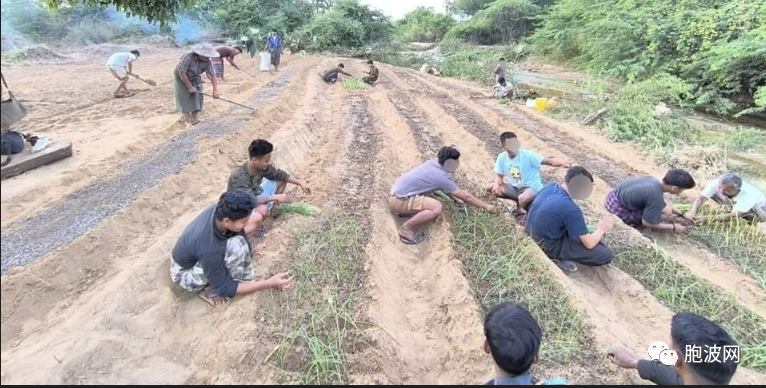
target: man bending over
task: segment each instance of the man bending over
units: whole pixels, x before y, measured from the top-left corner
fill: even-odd
[[[441,201],[427,195],[440,190],[458,203],[466,202],[476,207],[482,208],[491,212],[495,212],[495,206],[485,203],[470,193],[459,188],[449,175],[457,170],[459,164],[460,152],[452,147],[444,147],[439,150],[437,158],[428,161],[399,177],[392,186],[389,199],[389,206],[391,210],[403,217],[412,216],[409,220],[402,225],[399,230],[400,239],[404,244],[413,245],[422,242],[425,238],[425,232],[415,233],[413,228],[434,220],[442,213],[443,207]]]
[[[748,182],[744,182],[739,176],[733,173],[726,173],[709,183],[693,203],[692,208],[684,217],[700,221],[706,220],[719,221],[727,221],[731,219],[739,217],[752,222],[766,222],[766,195],[756,187]],[[709,198],[721,205],[732,205],[732,211],[728,214],[704,216],[697,217],[697,213],[701,207]]]

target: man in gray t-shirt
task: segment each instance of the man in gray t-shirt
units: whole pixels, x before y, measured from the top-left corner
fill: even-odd
[[[491,212],[495,212],[495,207],[480,200],[470,193],[460,189],[449,175],[458,168],[460,154],[458,150],[452,147],[444,147],[439,150],[437,159],[430,160],[399,177],[392,186],[389,199],[389,206],[391,210],[403,217],[413,216],[399,228],[400,239],[403,243],[411,245],[421,243],[425,237],[424,233],[415,233],[413,228],[417,226],[436,219],[441,213],[443,209],[441,201],[427,196],[440,189],[457,203],[465,202]]]
[[[686,230],[683,225],[672,223],[662,223],[662,214],[684,216],[682,212],[665,203],[664,192],[677,195],[686,190],[695,187],[695,181],[688,172],[680,169],[671,169],[661,181],[651,176],[640,177],[629,179],[619,184],[606,198],[605,207],[612,213],[616,215],[625,223],[634,227],[642,225],[657,230],[672,230],[678,233],[682,233]]]

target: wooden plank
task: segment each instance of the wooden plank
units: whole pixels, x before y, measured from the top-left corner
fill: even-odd
[[[589,125],[593,123],[601,117],[607,112],[607,108],[602,108],[596,112],[591,114],[584,119],[579,123],[582,125]]]
[[[55,162],[73,155],[72,143],[68,141],[52,142],[43,150],[36,153],[32,153],[30,148],[25,149],[21,154],[13,155],[11,163],[1,168],[0,175],[0,180],[4,180],[11,177],[18,175],[30,170]]]

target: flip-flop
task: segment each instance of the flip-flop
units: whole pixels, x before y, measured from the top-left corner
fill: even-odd
[[[398,214],[398,217],[403,218],[409,218],[413,216],[413,214]]]
[[[224,305],[229,302],[228,298],[225,299],[226,301],[224,304],[217,306],[211,298],[204,294],[204,291],[200,291],[198,295],[198,296],[214,308],[216,308]]]
[[[575,263],[571,261],[564,261],[554,260],[555,264],[560,268],[566,272],[571,273],[577,272],[577,267]]]
[[[421,243],[425,238],[425,233],[421,232],[420,233],[416,233],[412,239],[410,239],[400,235],[400,241],[405,244],[410,245],[415,245]]]

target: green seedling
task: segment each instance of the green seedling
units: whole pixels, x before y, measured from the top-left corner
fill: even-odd
[[[362,90],[366,88],[366,84],[360,79],[352,77],[345,77],[341,80],[342,86],[348,90],[356,91],[354,90]]]
[[[314,216],[320,213],[319,209],[311,205],[298,203],[291,203],[285,204],[279,206],[280,212],[284,214],[297,214],[305,216]]]
[[[452,201],[451,198],[442,191],[440,190],[438,190],[433,193],[438,199],[448,202]]]

